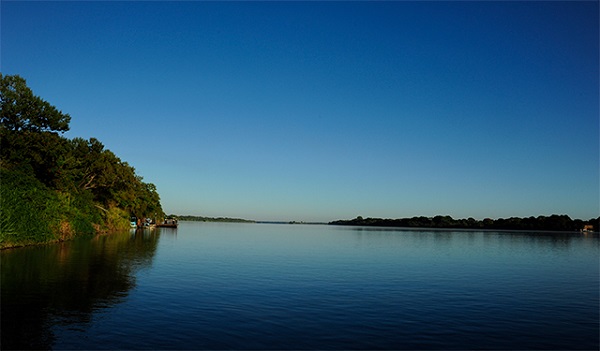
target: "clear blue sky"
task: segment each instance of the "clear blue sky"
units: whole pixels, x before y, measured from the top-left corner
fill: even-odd
[[[212,2],[17,2],[1,1],[1,73],[23,75],[34,92],[73,117],[67,137],[96,137],[158,188],[165,211],[171,213],[273,220],[325,221],[362,216],[395,218],[438,214],[477,218],[563,214],[585,219],[599,216],[599,2],[268,2],[246,3]]]

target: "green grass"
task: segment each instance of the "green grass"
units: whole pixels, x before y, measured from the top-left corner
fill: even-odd
[[[32,176],[16,172],[1,171],[0,196],[0,247],[24,245],[34,243],[51,241],[56,239],[56,235],[50,229],[51,225],[56,224],[60,220],[57,212],[52,209],[58,206],[59,201],[50,190]]]
[[[105,223],[110,219],[111,227],[125,227],[127,215],[114,209],[109,219],[94,203],[91,194],[85,192],[73,194],[58,192],[47,187],[32,175],[16,171],[0,169],[0,248],[10,247],[53,242],[70,239],[76,236],[93,234],[107,227]]]

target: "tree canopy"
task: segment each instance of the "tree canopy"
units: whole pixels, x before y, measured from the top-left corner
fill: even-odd
[[[56,132],[64,132],[69,130],[70,115],[63,113],[46,101],[39,97],[34,95],[31,89],[27,87],[25,79],[17,75],[2,75],[0,72],[0,105],[1,115],[0,119],[2,127],[13,131],[26,131],[43,132],[47,131]]]

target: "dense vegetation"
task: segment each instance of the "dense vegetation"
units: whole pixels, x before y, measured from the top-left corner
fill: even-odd
[[[463,219],[454,219],[450,216],[420,217],[393,219],[371,218],[363,218],[360,216],[354,219],[348,220],[339,220],[329,223],[336,225],[373,226],[392,227],[421,228],[491,229],[502,230],[532,230],[555,231],[578,231],[582,229],[587,225],[592,225],[594,230],[598,230],[598,225],[600,218],[585,221],[577,219],[573,220],[567,215],[554,215],[548,216],[543,216],[523,218],[513,217],[506,219],[502,218],[494,219],[487,218],[483,220],[477,220],[473,218]]]
[[[129,216],[160,218],[164,215],[156,188],[153,184],[145,183],[130,165],[122,161],[95,138],[87,140],[81,138],[67,139],[61,134],[69,130],[70,116],[61,112],[49,103],[37,96],[28,88],[24,79],[18,76],[4,76],[0,74],[0,248],[69,239],[77,235],[111,231],[129,227]]]
[[[178,218],[179,220],[186,221],[192,221],[215,222],[221,222],[244,223],[255,223],[255,221],[251,220],[241,219],[237,218],[217,217],[218,218],[212,217],[195,216],[187,215],[171,215],[174,217]]]

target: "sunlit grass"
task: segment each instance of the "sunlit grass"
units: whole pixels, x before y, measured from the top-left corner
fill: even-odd
[[[95,205],[89,193],[73,194],[58,192],[50,189],[33,177],[21,172],[2,170],[1,176],[0,199],[0,248],[51,242],[70,239],[77,235],[93,234],[106,228],[115,229],[128,227],[127,217],[125,213],[117,209],[112,209],[105,214]]]

